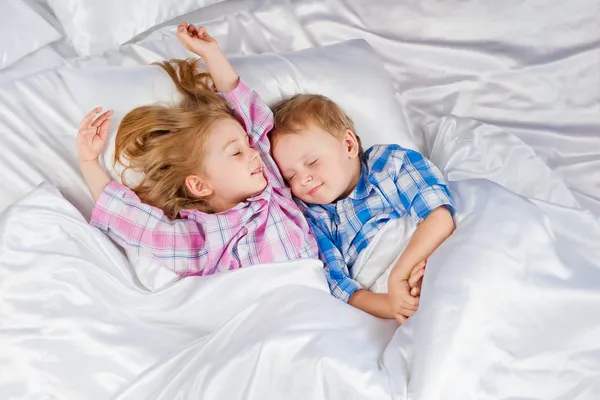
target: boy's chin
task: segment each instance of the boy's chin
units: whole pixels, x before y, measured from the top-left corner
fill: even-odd
[[[329,204],[333,202],[334,201],[327,201],[319,197],[312,197],[308,198],[299,198],[306,204],[315,204],[320,205]]]

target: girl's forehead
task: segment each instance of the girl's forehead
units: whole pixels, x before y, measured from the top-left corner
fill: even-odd
[[[226,143],[235,139],[244,138],[248,136],[247,134],[239,123],[233,120],[223,120],[215,122],[212,127],[208,136],[209,142],[213,144]]]

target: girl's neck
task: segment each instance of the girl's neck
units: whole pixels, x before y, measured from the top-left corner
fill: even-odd
[[[227,211],[235,207],[235,206],[240,203],[233,204],[224,200],[220,199],[211,199],[211,201],[209,202],[211,209],[213,213],[219,213]]]

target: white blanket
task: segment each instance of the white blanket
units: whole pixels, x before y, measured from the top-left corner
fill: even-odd
[[[486,180],[469,180],[451,184],[458,208],[456,233],[429,259],[420,309],[385,348],[396,327],[395,322],[378,320],[348,306],[330,296],[318,260],[258,266],[207,278],[189,278],[156,293],[145,291],[135,279],[125,258],[105,236],[85,223],[80,214],[49,185],[43,185],[4,213],[0,223],[0,369],[2,398],[37,399],[51,394],[55,399],[155,399],[193,398],[212,399],[389,399],[440,399],[522,398],[543,399],[598,399],[600,360],[600,229],[598,221],[583,211],[522,198]]]
[[[538,201],[531,202],[485,181],[452,184],[460,213],[457,222],[457,231],[429,260],[419,311],[397,334],[386,354],[389,360],[396,352],[409,351],[411,379],[407,398],[422,399],[596,399],[600,393],[600,278],[599,223],[587,213]]]
[[[366,398],[386,399],[388,377],[377,365],[378,358],[395,330],[394,322],[379,320],[349,307],[330,296],[319,261],[313,260],[253,267],[206,278],[189,278],[159,292],[147,292],[135,280],[126,259],[103,233],[88,225],[76,209],[51,186],[42,185],[4,213],[0,221],[0,366],[0,394],[2,399],[39,399],[48,396],[55,399],[106,399],[117,394],[124,399],[267,399],[288,398],[306,399]]]

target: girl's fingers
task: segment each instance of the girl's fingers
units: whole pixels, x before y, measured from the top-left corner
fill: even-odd
[[[97,107],[92,110],[84,117],[80,123],[79,130],[84,129],[90,126],[90,124],[93,120],[96,115],[102,111],[102,107]]]
[[[423,277],[424,273],[424,269],[420,269],[415,272],[411,272],[411,276],[409,278],[409,285],[412,289],[417,284],[419,280]]]
[[[96,127],[100,126],[103,122],[109,118],[113,114],[113,110],[108,110],[96,118],[92,124],[91,125],[91,126]]]
[[[199,27],[197,34],[197,35],[199,38],[209,42],[213,40],[212,36],[210,35],[205,27]]]
[[[96,135],[92,138],[91,145],[93,150],[98,153],[103,149],[105,141],[100,138],[100,136]]]
[[[396,320],[399,324],[403,324],[407,319],[405,316],[398,314],[394,316]]]
[[[101,125],[99,126],[98,131],[98,135],[102,140],[106,140],[106,139],[108,135],[108,131],[111,124],[111,120],[107,119],[108,120],[103,121]]]
[[[187,29],[191,36],[199,34],[198,33],[198,29],[194,26],[196,25],[190,24]]]
[[[88,128],[79,131],[77,137],[81,137],[81,138],[90,136],[90,137],[96,134],[97,130],[96,128]]]

